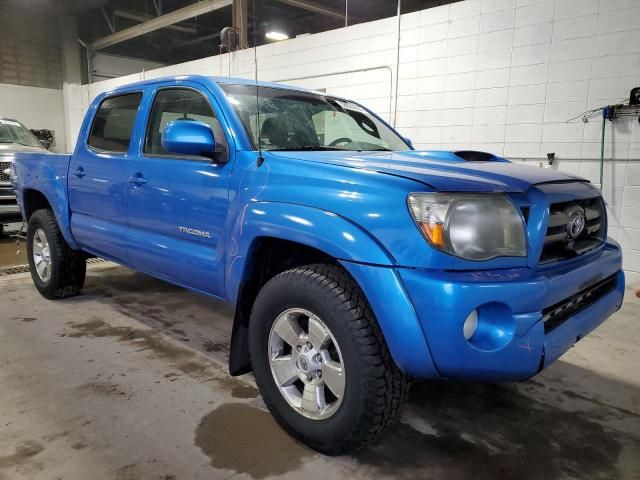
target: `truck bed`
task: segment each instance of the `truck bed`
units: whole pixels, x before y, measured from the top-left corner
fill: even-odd
[[[61,154],[49,152],[37,153],[16,153],[14,161],[15,177],[12,181],[15,189],[17,202],[23,213],[31,211],[38,204],[30,205],[24,205],[25,197],[32,189],[44,196],[50,204],[55,214],[65,239],[73,245],[73,240],[68,227],[69,223],[68,194],[68,171],[71,154]]]

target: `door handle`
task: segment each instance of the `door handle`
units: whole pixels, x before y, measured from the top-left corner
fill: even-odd
[[[128,178],[128,182],[138,186],[140,186],[144,185],[147,181],[142,176],[142,174],[138,173],[137,174]]]
[[[83,178],[86,174],[84,171],[83,167],[78,167],[73,174],[75,176],[78,178]]]

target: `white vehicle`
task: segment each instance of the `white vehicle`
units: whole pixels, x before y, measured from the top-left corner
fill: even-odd
[[[0,117],[0,233],[4,224],[21,221],[21,216],[14,192],[10,182],[10,169],[15,153],[20,152],[41,152],[45,149],[39,141],[24,125],[17,121],[12,119]]]

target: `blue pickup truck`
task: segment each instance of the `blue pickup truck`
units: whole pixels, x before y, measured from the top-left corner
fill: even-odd
[[[78,294],[84,283],[87,256],[98,256],[235,305],[229,366],[232,376],[253,371],[266,404],[279,423],[296,438],[321,452],[338,455],[364,446],[395,420],[408,390],[408,379],[509,382],[526,380],[541,371],[622,306],[624,287],[620,246],[607,237],[607,212],[600,191],[584,179],[552,170],[519,165],[487,153],[418,151],[379,117],[354,101],[288,86],[227,78],[185,76],[134,83],[97,96],[88,110],[73,155],[43,153],[17,154],[11,174],[21,211],[28,226],[28,254],[34,285],[45,298],[56,299]]]

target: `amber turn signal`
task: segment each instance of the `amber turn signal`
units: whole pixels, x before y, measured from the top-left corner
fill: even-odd
[[[444,246],[444,232],[443,225],[440,223],[429,224],[420,222],[420,226],[423,232],[427,237],[432,244],[436,246],[440,247]]]

